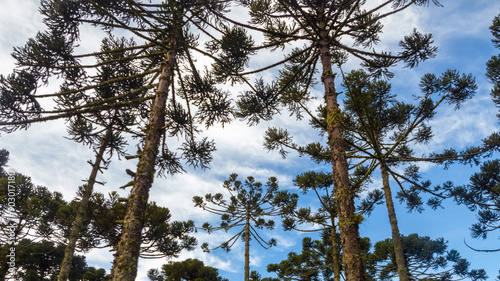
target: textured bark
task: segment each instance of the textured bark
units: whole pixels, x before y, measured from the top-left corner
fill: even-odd
[[[158,87],[155,98],[153,102],[149,121],[147,126],[143,149],[140,155],[133,186],[130,193],[127,204],[127,209],[124,221],[121,238],[116,248],[116,252],[112,270],[112,280],[119,281],[135,280],[137,273],[137,268],[142,238],[142,230],[144,223],[149,194],[154,179],[155,171],[155,165],[163,129],[165,125],[165,111],[169,88],[172,82],[172,78],[176,61],[177,38],[169,38],[169,49],[164,60]]]
[[[92,170],[80,202],[78,208],[75,220],[73,224],[72,228],[65,251],[63,260],[61,264],[61,268],[58,277],[58,281],[65,281],[69,279],[69,274],[77,242],[80,237],[84,222],[87,215],[89,201],[92,194],[93,190],[100,167],[103,160],[104,154],[108,146],[108,142],[112,133],[112,129],[110,126],[106,131],[105,135],[102,140],[99,150],[96,156],[95,161],[92,166]]]
[[[385,198],[391,229],[395,255],[399,278],[400,281],[410,281],[410,276],[406,264],[403,252],[403,248],[396,215],[390,187],[389,182],[389,176],[388,171],[386,165],[382,161],[381,166],[381,171],[383,182],[383,187]]]
[[[340,250],[338,246],[338,244],[337,233],[334,219],[332,219],[331,241],[332,245],[332,255],[333,263],[334,281],[341,281],[341,263],[340,258],[341,260],[340,254]]]
[[[245,258],[244,277],[244,281],[249,281],[250,267],[250,263],[249,250],[250,246],[249,242],[250,238],[250,215],[248,210],[247,212],[245,228]]]
[[[337,207],[339,222],[338,224],[341,237],[341,242],[343,253],[343,263],[346,280],[351,281],[365,281],[365,271],[361,251],[359,231],[359,225],[360,218],[355,212],[355,205],[354,203],[355,191],[350,185],[348,174],[348,165],[345,150],[345,141],[341,126],[341,115],[336,93],[334,80],[335,76],[332,71],[331,59],[329,42],[331,41],[325,29],[325,20],[320,20],[318,25],[320,29],[319,38],[321,62],[323,71],[322,76],[325,92],[325,97],[327,112],[328,136],[328,140],[331,151],[333,169],[334,185],[334,194]],[[320,10],[319,15],[324,14]]]

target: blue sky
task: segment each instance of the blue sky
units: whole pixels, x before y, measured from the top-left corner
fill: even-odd
[[[437,57],[422,64],[417,69],[396,68],[395,77],[392,81],[393,91],[399,98],[411,101],[411,94],[418,94],[418,83],[421,76],[429,72],[439,74],[448,68],[475,75],[479,86],[476,96],[456,112],[445,106],[432,122],[435,136],[430,145],[418,148],[422,154],[452,146],[459,149],[476,144],[484,137],[499,129],[495,115],[498,111],[490,100],[489,93],[491,87],[484,76],[486,60],[499,52],[492,47],[489,29],[493,17],[500,13],[500,1],[484,0],[443,0],[444,9],[432,6],[410,9],[383,22],[385,27],[380,47],[396,50],[399,39],[417,27],[419,31],[433,33],[439,51]],[[222,192],[222,182],[232,173],[238,173],[241,179],[251,175],[263,183],[272,175],[278,178],[281,188],[294,190],[292,180],[296,175],[309,170],[329,171],[330,167],[319,167],[307,159],[299,157],[293,153],[284,161],[278,153],[265,151],[262,146],[264,132],[270,126],[288,128],[297,142],[302,143],[317,139],[317,133],[309,128],[306,120],[298,122],[285,113],[269,121],[247,129],[244,122],[236,121],[224,128],[215,128],[203,133],[216,140],[217,148],[210,170],[204,172],[191,170],[187,173],[167,178],[157,178],[151,190],[151,200],[169,208],[176,220],[193,219],[199,225],[206,221],[215,223],[218,218],[193,207],[191,197],[211,192]],[[60,192],[69,200],[73,198],[77,188],[91,171],[87,161],[93,158],[92,150],[64,138],[66,133],[63,121],[32,125],[28,130],[0,135],[0,148],[5,148],[11,152],[10,164],[13,169],[32,177],[34,182]],[[500,253],[477,253],[467,248],[463,241],[480,248],[500,248],[498,233],[493,233],[487,241],[473,240],[468,229],[475,220],[475,215],[462,206],[449,202],[444,209],[408,214],[404,206],[396,206],[401,233],[406,234],[416,233],[434,238],[443,237],[449,241],[449,248],[456,249],[471,262],[471,268],[485,268],[492,281],[498,274]],[[3,0],[0,14],[0,74],[10,74],[15,62],[10,56],[12,47],[22,45],[43,26],[35,0]],[[279,246],[265,251],[254,245],[251,250],[251,268],[266,276],[266,264],[282,261],[290,251],[299,251],[303,234],[278,230],[263,235],[276,238]],[[207,255],[199,249],[182,253],[178,259],[195,258],[202,260],[208,265],[219,268],[221,275],[232,280],[243,280],[243,243],[238,243],[229,254],[217,250]],[[380,205],[360,227],[361,235],[370,237],[373,242],[389,238],[390,230],[385,208]],[[135,170],[135,162],[113,159],[110,169],[99,178],[107,184],[96,191],[108,193],[130,180],[125,174],[125,169]],[[463,185],[475,169],[468,167],[453,167],[447,170],[431,165],[423,166],[424,175],[437,184],[449,180]],[[88,264],[110,269],[113,254],[105,249],[87,254]],[[91,49],[98,45],[102,34],[90,28],[84,28],[82,32],[81,49]],[[140,260],[138,280],[147,280],[146,273],[149,268],[158,268],[167,260]],[[231,233],[216,233],[209,235],[198,231],[199,244],[209,241],[212,245],[231,237]],[[281,55],[277,52],[256,55],[250,66],[257,68],[272,59],[278,60]],[[276,70],[264,72],[264,79],[271,80],[276,74]],[[39,91],[52,91],[57,88],[57,81],[53,81],[49,87]],[[347,70],[359,68],[355,61],[346,65]],[[372,188],[380,187],[381,180],[375,176]],[[241,10],[233,9],[234,17],[241,16]],[[315,91],[318,97],[322,97],[320,84]],[[130,150],[135,151],[135,143],[130,142]],[[119,190],[123,196],[127,196],[126,191]],[[304,204],[317,204],[312,200]]]

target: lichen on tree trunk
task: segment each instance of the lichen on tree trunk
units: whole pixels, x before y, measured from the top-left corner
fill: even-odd
[[[341,242],[343,253],[343,263],[346,280],[353,281],[365,281],[365,271],[361,251],[359,231],[359,217],[355,212],[355,207],[354,202],[355,192],[349,183],[347,157],[345,151],[345,141],[341,126],[341,114],[337,99],[334,80],[335,76],[332,71],[330,48],[330,39],[324,29],[320,31],[320,55],[323,72],[322,79],[325,91],[325,99],[327,111],[328,141],[331,151],[331,155],[333,168],[334,186],[334,195],[337,206],[337,210],[339,221],[338,225],[341,237]],[[323,29],[325,24],[320,22],[318,26]]]
[[[142,238],[142,231],[150,189],[154,180],[156,158],[158,154],[161,137],[165,126],[165,111],[169,88],[171,84],[176,60],[177,42],[177,38],[169,38],[169,48],[162,66],[162,70],[158,87],[155,98],[153,102],[149,121],[145,131],[146,134],[142,151],[140,155],[133,186],[130,193],[127,204],[127,209],[124,221],[121,238],[117,246],[111,276],[114,281],[130,281],[135,280],[137,273],[137,268]]]

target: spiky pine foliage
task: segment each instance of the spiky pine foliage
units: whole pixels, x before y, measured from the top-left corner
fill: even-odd
[[[492,57],[487,63],[487,68],[486,75],[490,81],[493,85],[493,90],[492,88],[491,94],[493,101],[500,107],[500,59],[498,55]],[[494,38],[491,40],[496,48],[500,48],[500,14],[494,18],[493,23],[490,27],[491,32]],[[496,115],[500,118],[500,114]]]
[[[432,129],[428,124],[437,113],[439,107],[446,103],[453,105],[456,109],[473,96],[477,87],[475,80],[471,75],[460,74],[455,70],[448,70],[439,77],[432,74],[424,75],[420,83],[422,93],[416,105],[397,101],[396,95],[392,94],[390,84],[383,80],[373,81],[365,71],[353,71],[344,78],[343,86],[347,89],[346,94],[344,122],[346,131],[351,149],[352,157],[362,161],[372,161],[370,165],[371,169],[378,165],[383,166],[391,176],[395,178],[397,183],[409,182],[412,187],[407,190],[400,184],[403,191],[397,194],[404,200],[408,200],[410,210],[421,208],[414,199],[421,202],[419,193],[423,191],[434,195],[438,198],[433,201],[435,206],[448,190],[431,189],[429,183],[425,183],[418,180],[418,166],[409,166],[405,175],[395,172],[391,167],[404,163],[411,163],[415,165],[420,161],[429,161],[440,164],[458,162],[468,163],[479,160],[480,155],[490,151],[486,143],[482,146],[469,148],[461,152],[451,149],[441,153],[432,153],[424,157],[416,157],[412,146],[422,144],[428,144],[433,136]]]
[[[500,197],[498,196],[500,193],[500,159],[487,161],[480,166],[480,171],[472,175],[468,184],[453,187],[452,194],[458,203],[466,205],[471,211],[477,211],[478,222],[472,225],[471,229],[471,233],[474,238],[479,238],[486,239],[490,232],[494,233],[500,229]]]

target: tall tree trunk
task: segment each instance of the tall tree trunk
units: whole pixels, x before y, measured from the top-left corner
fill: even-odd
[[[333,217],[332,220],[331,238],[332,248],[332,252],[334,279],[334,281],[341,281],[341,271],[340,250],[338,246],[337,232],[335,222]]]
[[[156,159],[158,154],[161,137],[164,130],[165,122],[165,111],[168,92],[174,72],[174,67],[176,62],[177,38],[169,38],[169,48],[164,61],[158,87],[155,98],[152,105],[149,122],[146,128],[146,132],[143,149],[140,155],[133,186],[130,193],[127,204],[127,208],[120,240],[117,246],[112,271],[112,281],[130,281],[135,280],[136,276],[142,238],[142,233],[150,189],[154,180]]]
[[[58,281],[64,281],[68,280],[75,248],[81,232],[82,231],[84,222],[87,217],[88,205],[96,181],[97,175],[100,169],[100,166],[103,160],[104,154],[108,146],[109,139],[112,134],[112,126],[108,127],[104,136],[101,142],[99,150],[96,156],[95,161],[92,166],[92,170],[80,202],[78,208],[75,220],[73,224],[72,228],[65,251],[63,260],[61,264],[61,268],[58,277]]]
[[[341,126],[341,114],[337,99],[337,94],[335,88],[334,75],[332,70],[330,50],[329,45],[330,39],[325,28],[325,20],[320,20],[318,25],[320,29],[320,41],[319,39],[321,62],[323,71],[322,76],[322,81],[324,85],[326,106],[327,110],[328,141],[331,151],[333,169],[334,185],[334,193],[339,219],[339,228],[343,253],[343,263],[346,280],[351,281],[365,281],[365,271],[361,251],[359,231],[359,225],[360,218],[355,212],[355,205],[354,203],[355,191],[350,184],[348,174],[348,165],[345,150],[345,141]],[[318,14],[323,15],[321,8]]]
[[[399,278],[400,281],[410,281],[410,277],[404,256],[402,243],[395,211],[394,204],[392,199],[392,195],[389,183],[389,175],[386,164],[382,160],[381,165],[381,171],[383,182],[383,187],[385,198],[391,229],[395,255]]]
[[[250,243],[249,244],[250,236],[250,219],[249,210],[247,210],[247,213],[245,227],[245,234],[244,232],[245,238],[245,258],[244,277],[244,281],[249,281],[250,271],[250,257],[249,253]]]

